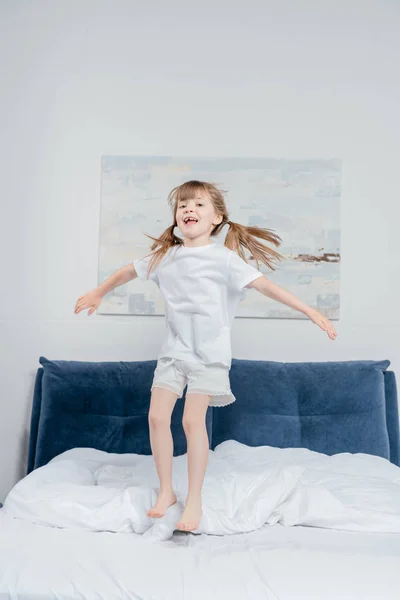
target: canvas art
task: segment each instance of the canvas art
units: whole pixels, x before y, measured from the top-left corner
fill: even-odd
[[[159,236],[172,222],[172,214],[166,198],[172,188],[191,179],[213,182],[226,191],[226,200],[231,220],[246,224],[271,229],[282,238],[282,244],[277,249],[284,257],[274,271],[263,265],[259,268],[268,278],[288,290],[333,321],[339,319],[340,297],[340,224],[341,162],[335,159],[296,160],[273,158],[218,158],[131,156],[107,156],[102,156],[99,268],[98,283],[123,266],[150,252],[151,240],[144,235]],[[105,296],[98,310],[99,314],[121,314],[164,315],[163,302],[156,283],[136,279],[117,288]],[[300,319],[306,316],[253,290],[246,290],[236,317]],[[224,244],[227,227],[215,241]],[[247,252],[250,264],[257,265]]]

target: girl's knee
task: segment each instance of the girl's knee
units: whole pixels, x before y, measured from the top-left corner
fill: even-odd
[[[170,427],[171,421],[171,415],[169,414],[163,414],[159,412],[154,412],[150,410],[149,412],[148,419],[150,427],[155,428],[163,428]]]
[[[184,415],[182,421],[183,428],[185,433],[189,434],[192,432],[196,432],[205,428],[205,418],[200,417],[197,415]]]

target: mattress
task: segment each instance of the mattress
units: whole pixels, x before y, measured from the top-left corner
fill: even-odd
[[[254,531],[226,536],[197,535],[176,531],[168,541],[155,541],[135,533],[96,532],[43,526],[10,516],[0,509],[0,598],[35,600],[84,598],[102,600],[121,599],[164,600],[245,599],[292,600],[306,599],[399,600],[400,534],[343,531],[301,526],[266,525]]]

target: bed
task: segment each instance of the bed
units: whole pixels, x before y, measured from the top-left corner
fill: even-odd
[[[77,598],[188,599],[366,599],[388,600],[400,597],[397,569],[400,562],[400,510],[399,425],[396,380],[387,360],[301,363],[233,360],[231,375],[232,389],[237,401],[225,408],[209,408],[206,421],[210,443],[209,480],[204,492],[210,511],[201,531],[187,534],[167,527],[168,535],[160,536],[162,523],[150,527],[142,520],[119,518],[136,503],[125,503],[120,511],[103,502],[104,494],[117,489],[117,482],[130,475],[119,489],[120,498],[134,497],[147,504],[155,497],[154,478],[146,491],[142,484],[152,462],[148,431],[149,388],[156,361],[97,363],[40,359],[33,399],[27,476],[10,491],[0,512],[0,598],[57,599]],[[184,476],[186,445],[181,421],[184,397],[175,405],[171,425],[174,441],[174,467],[178,475]],[[231,506],[244,480],[253,499],[257,482],[259,504],[246,504],[250,511],[242,521],[244,502]],[[96,494],[101,503],[88,512],[82,493]],[[230,503],[230,522],[215,505],[228,490],[224,503]],[[94,487],[87,482],[88,465],[102,475]],[[259,479],[268,472],[268,480]]]

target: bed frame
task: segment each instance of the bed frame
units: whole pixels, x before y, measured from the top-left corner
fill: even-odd
[[[339,452],[364,453],[382,456],[399,466],[399,417],[395,374],[388,370],[390,361],[358,361],[289,363],[233,359],[231,371],[231,387],[237,401],[225,407],[210,407],[205,415],[211,450],[226,439],[233,439],[251,446],[302,447],[331,455]],[[48,359],[40,356],[33,397],[27,473],[46,464],[55,456],[74,447],[90,447],[109,452],[151,454],[148,423],[151,384],[156,361],[116,362],[89,362]],[[171,420],[175,456],[186,452],[186,440],[182,424],[185,393],[176,403]]]

